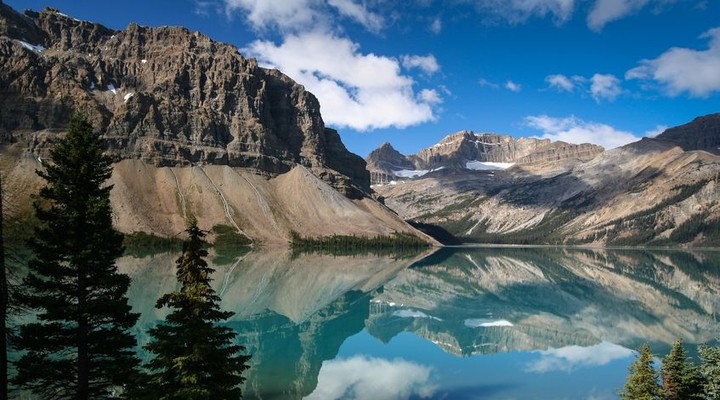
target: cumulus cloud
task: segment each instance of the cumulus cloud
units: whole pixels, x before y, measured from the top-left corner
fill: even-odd
[[[381,400],[388,399],[407,399],[411,397],[431,397],[435,390],[429,383],[431,368],[403,360],[388,360],[358,356],[349,359],[333,360],[323,362],[318,378],[317,388],[305,399],[376,399]]]
[[[476,7],[480,12],[495,18],[500,18],[512,23],[519,23],[524,22],[532,17],[541,17],[552,16],[557,23],[563,23],[570,19],[575,6],[575,0],[475,0]]]
[[[264,65],[276,67],[302,84],[319,98],[323,118],[328,125],[350,128],[361,131],[391,127],[401,128],[433,120],[433,105],[439,102],[439,93],[423,91],[417,96],[413,89],[413,79],[401,73],[401,66],[398,60],[373,54],[361,54],[359,46],[350,40],[321,32],[308,32],[300,34],[286,36],[283,43],[278,45],[270,41],[255,41],[242,51],[250,56],[255,57]]]
[[[590,80],[591,84],[590,91],[593,98],[598,102],[604,99],[606,100],[613,101],[622,91],[620,84],[620,80],[612,74],[601,74],[595,73]]]
[[[605,25],[609,22],[621,19],[642,9],[650,0],[596,0],[587,18],[588,27],[596,31],[602,30]]]
[[[433,74],[439,71],[440,67],[434,55],[421,56],[417,55],[402,55],[401,60],[403,67],[410,69],[411,68],[417,68],[429,75]]]
[[[630,132],[623,131],[606,124],[595,122],[586,122],[574,116],[562,118],[557,118],[544,115],[537,116],[529,116],[525,118],[525,124],[531,128],[539,130],[543,132],[541,137],[557,141],[562,141],[576,144],[591,143],[600,145],[607,149],[615,148],[641,139]]]
[[[639,66],[626,72],[625,79],[652,80],[659,84],[669,96],[676,96],[684,92],[696,97],[706,97],[715,92],[720,91],[720,27],[716,27],[704,33],[701,37],[709,39],[708,50],[697,50],[685,48],[671,48],[653,60],[642,60]]]
[[[560,371],[569,372],[577,368],[601,366],[616,360],[624,359],[633,356],[634,352],[622,346],[607,342],[602,342],[596,345],[586,347],[576,346],[569,346],[557,349],[552,348],[544,351],[535,351],[540,354],[540,359],[529,363],[525,366],[527,371],[537,373],[544,373],[554,371]]]
[[[511,91],[515,92],[519,92],[522,90],[522,86],[521,85],[510,80],[508,80],[505,84],[505,88]]]

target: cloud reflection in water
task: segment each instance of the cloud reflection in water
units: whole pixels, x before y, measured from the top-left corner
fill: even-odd
[[[363,356],[357,356],[347,359],[332,360],[324,362],[319,374],[317,388],[305,399],[351,399],[360,400],[407,399],[412,396],[425,398],[433,395],[435,388],[429,381],[431,371],[430,367],[399,359],[395,360],[388,360]]]
[[[526,372],[543,373],[557,371],[563,371],[570,372],[576,368],[589,367],[593,367],[605,365],[613,361],[633,356],[634,352],[627,348],[608,342],[604,341],[596,345],[584,347],[574,345],[556,349],[552,348],[545,350],[534,352],[542,355],[539,360],[532,361],[526,364]]]

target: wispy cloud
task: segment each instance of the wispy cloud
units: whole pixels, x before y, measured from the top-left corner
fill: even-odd
[[[400,62],[393,58],[361,53],[358,45],[348,39],[327,34],[323,32],[309,32],[301,34],[286,36],[283,43],[278,45],[270,41],[256,41],[243,51],[266,65],[276,67],[297,80],[318,97],[322,107],[323,119],[331,126],[346,127],[361,131],[391,127],[401,128],[435,119],[432,105],[439,102],[439,93],[424,92],[414,95],[412,78],[402,74]]]
[[[502,19],[512,23],[521,23],[533,17],[543,17],[550,16],[559,24],[563,23],[570,19],[575,7],[575,0],[472,0],[479,12],[493,19]]]
[[[711,93],[720,91],[720,27],[716,27],[704,33],[701,37],[710,40],[707,50],[697,50],[685,48],[671,48],[655,59],[641,61],[639,66],[627,71],[625,75],[626,79],[652,80],[658,84],[668,95],[673,96],[686,92],[695,97],[708,97]]]
[[[505,88],[513,92],[519,92],[522,90],[522,86],[521,85],[510,80],[508,80],[505,84]]]
[[[562,141],[576,144],[591,143],[600,145],[607,149],[615,148],[641,139],[630,132],[619,130],[609,125],[596,122],[588,122],[573,116],[558,118],[545,115],[527,116],[524,121],[526,126],[539,130],[543,133],[541,137],[557,141]]]
[[[439,34],[442,32],[443,26],[442,20],[440,17],[436,17],[432,22],[430,25],[430,31],[434,33],[435,34]]]
[[[576,75],[571,77],[568,77],[562,74],[554,74],[546,76],[545,80],[551,88],[561,91],[573,92],[578,86],[583,84],[587,80],[581,76]]]
[[[590,80],[591,81],[590,92],[593,98],[598,102],[602,100],[614,101],[622,92],[620,79],[611,74],[603,74],[595,73]]]
[[[587,22],[590,29],[597,31],[602,30],[605,25],[610,22],[621,19],[638,11],[644,7],[650,0],[596,0],[587,18]]]
[[[370,31],[374,32],[378,32],[384,27],[384,18],[378,14],[375,13],[368,10],[364,4],[358,4],[351,0],[328,0],[328,4],[337,9],[340,14],[353,20],[360,24]]]

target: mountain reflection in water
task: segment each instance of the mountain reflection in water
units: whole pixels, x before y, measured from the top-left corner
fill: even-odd
[[[237,313],[226,323],[239,332],[239,340],[253,356],[245,387],[246,398],[459,398],[463,397],[508,398],[588,397],[613,398],[623,383],[633,349],[648,341],[656,354],[664,355],[677,337],[692,347],[715,340],[720,331],[716,313],[720,305],[720,252],[562,249],[558,248],[503,248],[442,249],[426,257],[405,258],[368,255],[332,256],[254,251],[229,264],[215,265],[214,286],[223,301],[223,308]],[[125,256],[118,265],[134,279],[129,294],[134,310],[142,314],[136,330],[141,345],[148,340],[145,332],[165,316],[166,311],[153,308],[158,296],[175,289],[174,261],[178,254],[161,254],[140,259]]]

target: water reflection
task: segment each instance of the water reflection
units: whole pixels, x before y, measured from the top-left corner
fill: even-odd
[[[575,397],[566,375],[570,373],[587,388],[599,388],[588,395],[613,397],[632,358],[630,351],[648,340],[656,352],[664,354],[676,337],[691,345],[712,341],[720,332],[716,312],[720,304],[720,253],[711,252],[578,250],[546,248],[486,248],[478,249],[443,249],[427,257],[412,259],[375,256],[335,257],[314,254],[295,257],[288,253],[253,252],[226,264],[217,265],[213,284],[223,300],[223,307],[237,313],[228,324],[240,333],[239,339],[253,356],[245,390],[248,398],[394,398],[441,397],[450,395],[525,397],[545,385],[559,394]],[[129,295],[135,310],[143,314],[136,330],[141,344],[147,340],[143,333],[165,316],[153,307],[157,297],[175,288],[174,254],[163,254],[143,259],[123,258],[119,266],[134,279]],[[598,379],[599,368],[614,369]],[[578,371],[592,371],[585,379]],[[388,379],[395,384],[380,384]]]

